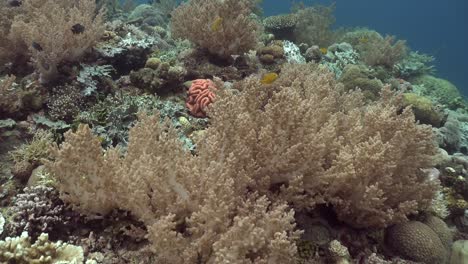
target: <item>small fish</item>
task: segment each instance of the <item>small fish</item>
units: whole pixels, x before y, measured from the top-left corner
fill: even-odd
[[[370,40],[366,37],[361,37],[360,39],[359,37],[359,42],[362,43],[366,43]]]
[[[217,31],[221,28],[223,20],[221,17],[217,17],[213,22],[210,27],[213,32]]]
[[[327,54],[328,51],[327,48],[323,47],[321,48],[320,49],[321,53],[323,54]]]
[[[277,73],[273,72],[269,73],[267,73],[263,75],[261,80],[259,81],[263,84],[270,84],[272,83],[279,77]]]
[[[84,32],[85,28],[84,26],[78,23],[74,25],[71,28],[72,33],[75,34],[80,34]]]
[[[7,4],[12,7],[18,7],[22,5],[22,1],[20,0],[7,0]]]
[[[40,52],[44,50],[43,49],[39,43],[33,41],[32,44],[32,48],[33,48],[38,51]]]

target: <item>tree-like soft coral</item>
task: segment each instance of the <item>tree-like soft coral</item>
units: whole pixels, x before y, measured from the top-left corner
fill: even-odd
[[[48,82],[54,80],[58,74],[57,64],[66,61],[75,61],[81,58],[85,52],[89,50],[102,35],[104,30],[103,21],[103,12],[96,13],[96,4],[94,0],[81,0],[77,1],[71,0],[62,1],[46,0],[41,0],[37,1],[24,1],[22,8],[22,13],[14,17],[14,18],[8,38],[22,44],[28,48],[31,56],[36,68],[40,75],[42,82]]]
[[[10,32],[12,22],[14,16],[18,14],[22,10],[19,8],[10,6],[8,1],[2,1],[0,4],[0,36],[2,36],[0,39],[0,69],[8,62],[13,61],[18,51],[22,47],[18,47],[17,43],[14,43],[11,39],[7,37]]]
[[[146,224],[156,261],[163,263],[292,263],[297,253],[295,242],[299,234],[295,229],[292,209],[306,210],[318,204],[329,204],[336,212],[339,219],[356,227],[382,227],[404,221],[408,215],[429,205],[436,187],[420,169],[430,167],[435,148],[431,128],[416,123],[410,109],[400,110],[397,99],[387,89],[383,91],[381,99],[366,105],[360,91],[345,92],[328,71],[314,64],[283,66],[279,79],[271,84],[262,84],[257,77],[251,77],[234,85],[234,89],[218,90],[217,99],[208,112],[212,123],[198,142],[196,156],[184,149],[175,129],[168,121],[161,122],[159,116],[140,115],[140,121],[130,132],[128,149],[125,154],[114,148],[102,151],[98,137],[92,135],[88,126],[80,126],[76,133],[68,132],[62,145],[53,149],[53,160],[46,163],[48,170],[56,176],[61,197],[83,213],[106,213],[115,208],[127,210]]]
[[[295,38],[297,43],[306,43],[310,45],[317,45],[321,47],[326,47],[333,43],[333,39],[335,38],[335,34],[332,32],[331,27],[334,24],[335,20],[333,13],[335,9],[335,4],[327,6],[318,5],[299,9],[296,13],[296,18],[297,22],[294,31]]]
[[[152,246],[157,261],[163,263],[220,263],[216,260],[234,260],[244,263],[267,263],[271,259],[278,259],[282,263],[292,263],[297,250],[294,242],[299,234],[295,229],[293,211],[283,202],[270,202],[265,196],[261,197],[252,193],[248,194],[242,187],[247,185],[242,179],[234,180],[233,175],[225,173],[223,161],[230,157],[224,157],[222,153],[215,156],[194,156],[183,148],[176,131],[167,121],[161,122],[158,115],[150,117],[142,115],[138,124],[131,129],[127,152],[123,157],[118,149],[112,148],[104,152],[97,137],[92,135],[88,126],[80,126],[76,133],[68,132],[62,145],[53,149],[54,161],[47,162],[46,166],[57,178],[61,198],[83,213],[90,214],[105,214],[116,208],[127,210],[147,225]],[[237,236],[238,232],[249,233],[249,238]],[[234,249],[231,245],[236,245],[239,249]]]
[[[349,43],[359,52],[362,61],[363,61],[370,66],[382,66],[391,69],[407,55],[408,49],[406,45],[406,41],[400,40],[396,40],[394,36],[388,36],[384,37],[375,31],[364,29],[360,29],[346,33],[340,40]]]
[[[252,10],[255,6],[255,1],[251,0],[191,0],[187,3],[184,3],[172,12],[172,33],[175,38],[185,38],[191,41],[201,48],[208,50],[209,53],[223,58],[227,58],[231,55],[240,55],[256,47],[260,28],[259,23],[252,18],[251,14]]]
[[[381,99],[366,106],[361,91],[343,92],[343,88],[326,71],[310,65],[286,65],[273,84],[267,86],[260,83],[257,78],[249,78],[236,85],[243,91],[239,94],[217,94],[217,100],[208,113],[212,125],[206,131],[206,144],[198,144],[199,153],[218,153],[223,149],[225,156],[230,157],[226,169],[235,168],[231,173],[238,179],[250,179],[249,187],[268,194],[272,186],[283,184],[305,196],[293,201],[298,208],[326,202],[332,206],[340,219],[356,227],[381,227],[405,220],[407,215],[427,206],[434,194],[434,186],[419,169],[431,167],[431,156],[435,150],[431,128],[416,124],[410,109],[406,109],[400,114],[398,101],[385,89]]]

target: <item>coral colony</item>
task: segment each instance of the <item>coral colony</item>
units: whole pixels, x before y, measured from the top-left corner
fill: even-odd
[[[0,263],[149,263],[193,264],[212,263],[263,263],[267,264],[310,263],[395,263],[460,264],[468,262],[468,105],[454,85],[436,76],[432,57],[409,48],[405,42],[367,28],[334,29],[334,6],[296,4],[291,10],[280,15],[265,17],[257,0],[167,0],[138,4],[130,0],[2,0],[0,8]]]

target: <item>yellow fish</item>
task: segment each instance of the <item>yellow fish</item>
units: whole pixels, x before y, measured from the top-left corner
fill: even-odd
[[[261,80],[259,81],[263,84],[270,84],[272,83],[279,77],[277,73],[271,72],[272,73],[267,73],[263,75]]]
[[[210,27],[212,31],[217,31],[221,28],[223,20],[221,17],[217,17],[213,22]]]
[[[370,40],[366,37],[361,37],[359,40],[359,42],[364,43],[366,43]]]
[[[320,48],[321,53],[323,54],[327,54],[328,51],[327,48],[323,47],[324,48]]]

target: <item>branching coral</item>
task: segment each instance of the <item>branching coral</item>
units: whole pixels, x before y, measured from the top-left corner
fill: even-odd
[[[17,195],[12,206],[9,211],[12,215],[12,220],[8,224],[9,234],[19,235],[23,232],[27,232],[33,239],[37,238],[43,232],[49,233],[55,237],[59,236],[64,233],[63,231],[65,226],[70,226],[71,218],[67,212],[63,203],[58,197],[58,193],[53,187],[37,186],[25,188],[23,193]]]
[[[20,98],[16,90],[14,89],[16,77],[12,75],[8,76],[2,80],[0,80],[0,98],[3,98],[0,101],[0,116],[3,116],[5,114],[11,114],[16,112],[20,109],[22,104]]]
[[[431,167],[431,155],[435,152],[431,128],[416,124],[410,109],[406,109],[400,114],[398,105],[387,89],[379,100],[365,107],[362,93],[358,91],[343,93],[341,85],[337,84],[329,73],[310,65],[288,65],[282,69],[279,79],[269,86],[261,85],[257,78],[250,78],[237,85],[244,91],[239,95],[220,95],[209,114],[212,125],[206,132],[208,144],[199,145],[199,152],[219,153],[222,149],[229,158],[229,168],[236,168],[231,172],[236,179],[245,178],[250,180],[251,188],[268,192],[273,184],[288,183],[290,188],[304,189],[305,196],[296,202],[298,207],[309,206],[324,202],[331,203],[341,220],[358,227],[373,227],[384,226],[405,220],[406,215],[426,207],[430,202],[434,192],[433,184],[427,181],[420,168]]]
[[[175,38],[184,38],[188,39],[200,47],[208,50],[211,54],[226,58],[232,55],[240,55],[252,49],[256,46],[260,28],[260,24],[251,17],[252,10],[255,5],[255,1],[251,0],[192,0],[183,4],[174,10],[172,14],[172,33]]]
[[[357,30],[346,33],[340,40],[349,43],[359,52],[361,60],[370,66],[383,66],[389,69],[393,69],[394,65],[404,58],[407,54],[408,49],[404,40],[396,40],[394,36],[388,36],[384,37],[375,31],[364,29],[359,29]]]
[[[141,120],[130,132],[130,141],[126,155],[122,157],[118,149],[111,149],[103,153],[98,139],[92,135],[88,126],[80,126],[76,133],[67,132],[65,143],[53,150],[55,161],[47,163],[48,168],[57,178],[61,195],[64,200],[73,204],[80,212],[104,214],[115,208],[127,209],[147,225],[157,260],[166,263],[215,263],[219,260],[235,260],[247,263],[255,262],[262,263],[277,259],[284,263],[290,263],[295,256],[296,250],[294,240],[298,238],[298,232],[294,230],[293,211],[283,203],[270,203],[267,198],[251,194],[247,195],[242,179],[235,180],[223,171],[225,165],[221,161],[230,158],[219,154],[215,157],[192,156],[189,152],[185,151],[177,137],[177,131],[166,121],[161,124],[158,116],[149,117],[142,115]],[[249,235],[248,239],[238,236],[239,231]]]
[[[18,49],[21,49],[22,47],[17,45],[13,40],[7,37],[10,32],[12,22],[14,16],[18,14],[21,10],[21,8],[9,6],[9,1],[2,1],[0,4],[0,17],[3,19],[0,19],[0,36],[2,36],[0,39],[0,69],[8,62],[14,60],[15,55],[18,53]]]
[[[96,4],[94,0],[65,1],[41,0],[39,1],[25,1],[22,6],[23,14],[15,16],[14,20],[11,26],[10,39],[21,40],[29,49],[31,56],[36,68],[40,73],[42,82],[47,82],[55,79],[58,74],[57,64],[66,61],[75,61],[81,58],[95,43],[103,35],[103,12],[99,12],[96,16]]]
[[[32,264],[37,263],[83,263],[84,259],[83,254],[83,250],[81,247],[75,246],[59,241],[55,243],[48,241],[48,234],[41,234],[33,244],[30,237],[24,231],[20,237],[7,237],[4,241],[0,241],[0,262],[5,263]]]
[[[335,5],[333,3],[330,7],[318,5],[301,9],[297,11],[296,16],[297,23],[294,32],[295,38],[297,43],[306,43],[310,45],[318,45],[321,47],[326,47],[331,44],[332,44],[334,37],[331,27],[335,20],[333,13],[335,9]]]

